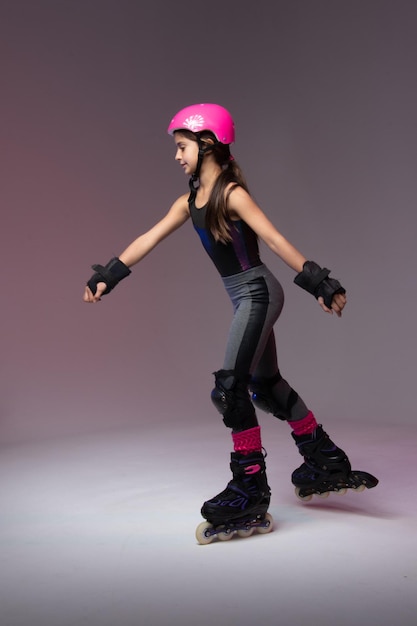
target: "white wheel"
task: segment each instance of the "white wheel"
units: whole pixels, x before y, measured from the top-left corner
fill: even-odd
[[[367,487],[363,484],[361,484],[361,485],[354,489],[354,491],[359,493],[365,490],[366,488]]]
[[[251,527],[247,529],[241,529],[237,530],[237,535],[242,538],[251,536],[255,530],[254,527]]]
[[[201,522],[198,526],[195,533],[196,538],[198,543],[202,545],[207,545],[213,541],[214,535],[210,535],[207,531],[213,527],[213,525],[207,521],[205,522]]]
[[[296,496],[301,500],[304,502],[307,502],[311,500],[312,499],[312,495],[302,496],[300,494],[300,489],[301,488],[297,487],[295,489]]]
[[[330,493],[329,491],[325,492],[324,492],[316,495],[320,496],[319,497],[324,499],[328,497],[329,497]]]
[[[335,491],[336,494],[341,496],[346,494],[347,492],[347,488],[342,488]]]
[[[266,527],[259,526],[257,529],[258,533],[262,534],[266,534],[272,531],[273,529],[273,517],[268,513],[266,513],[265,518],[265,522],[267,522],[267,523]]]
[[[233,534],[234,534],[232,530],[218,530],[217,535],[218,539],[221,541],[226,541],[230,540],[233,536]]]

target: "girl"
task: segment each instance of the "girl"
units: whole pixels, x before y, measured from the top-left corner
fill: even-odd
[[[304,463],[291,474],[297,493],[302,499],[310,499],[314,493],[322,495],[351,488],[358,490],[375,486],[378,480],[364,472],[353,472],[346,454],[332,442],[299,396],[282,377],[278,367],[273,327],[282,310],[284,295],[280,284],[259,258],[258,236],[297,274],[294,282],[315,296],[323,311],[340,316],[346,303],[345,290],[338,281],[329,277],[329,271],[308,260],[288,241],[282,236],[250,196],[243,174],[230,152],[230,146],[234,140],[234,122],[228,111],[217,104],[196,104],[184,108],[175,115],[169,124],[168,133],[174,137],[176,148],[175,158],[189,178],[190,191],[176,200],[165,217],[147,232],[135,239],[119,256],[112,259],[106,266],[94,265],[95,273],[88,282],[84,295],[84,302],[96,303],[120,281],[131,273],[130,268],[142,259],[166,237],[185,223],[190,217],[203,245],[221,276],[226,290],[232,300],[234,312],[222,368],[215,372],[215,384],[211,397],[225,424],[231,431],[234,450],[231,455],[232,478],[225,490],[203,504],[202,515],[208,522],[201,530],[197,529],[197,539],[206,544],[216,534],[223,539],[231,536],[236,529],[241,534],[250,534],[255,526],[262,532],[272,529],[271,518],[267,513],[271,493],[267,481],[260,429],[254,406],[288,422]]]

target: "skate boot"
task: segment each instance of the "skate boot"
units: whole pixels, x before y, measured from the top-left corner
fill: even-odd
[[[271,531],[273,522],[272,517],[267,511],[270,501],[270,489],[267,482],[264,455],[260,452],[254,452],[246,455],[236,452],[232,452],[230,466],[233,476],[225,490],[203,504],[201,514],[207,521],[200,524],[196,531],[196,539],[201,544],[209,544],[216,536],[221,540],[229,540],[235,534],[241,537],[246,537],[251,535],[256,528],[259,533],[267,533]]]
[[[304,463],[292,473],[292,482],[296,487],[295,491],[298,497],[304,501],[309,501],[314,494],[324,497],[328,496],[331,491],[343,496],[349,488],[359,492],[374,487],[378,484],[378,479],[366,472],[360,471],[352,471],[350,462],[345,452],[336,446],[319,424],[312,434],[298,436],[292,434],[301,454],[304,458]]]

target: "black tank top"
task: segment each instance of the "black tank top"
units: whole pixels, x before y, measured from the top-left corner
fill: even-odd
[[[197,210],[195,204],[195,194],[191,194],[188,200],[189,204],[190,213],[194,227],[206,251],[212,260],[220,274],[223,277],[237,274],[262,264],[259,255],[259,250],[257,237],[253,230],[242,220],[230,220],[230,233],[233,240],[227,243],[216,242],[212,234],[206,227],[206,213],[207,205]]]

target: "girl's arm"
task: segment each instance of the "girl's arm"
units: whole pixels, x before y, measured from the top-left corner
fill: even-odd
[[[97,266],[99,274],[109,276],[110,282],[115,278],[115,284],[130,273],[129,267],[133,266],[141,260],[155,248],[160,242],[186,222],[190,215],[187,201],[188,195],[187,193],[176,200],[166,215],[148,231],[135,239],[120,255],[119,257],[111,260],[105,267]],[[96,274],[89,282],[85,289],[83,299],[86,302],[95,303],[99,301],[104,293],[107,293],[115,286],[99,280],[100,276]]]
[[[265,242],[267,246],[285,262],[289,266],[299,274],[303,272],[303,278],[305,273],[305,264],[307,260],[276,228],[270,221],[249,194],[242,188],[238,186],[232,189],[229,196],[229,208],[231,219],[239,218],[246,222],[259,237]],[[318,302],[324,311],[330,313],[334,312],[340,317],[346,302],[345,289],[339,288],[344,293],[334,293],[333,297],[330,296],[329,300],[326,305],[322,296],[318,296]],[[303,283],[299,281],[300,286],[306,287]]]
[[[166,215],[148,231],[137,238],[120,254],[119,258],[127,267],[131,267],[140,261],[160,243],[160,242],[186,222],[190,215],[187,201],[188,193],[176,200]]]

